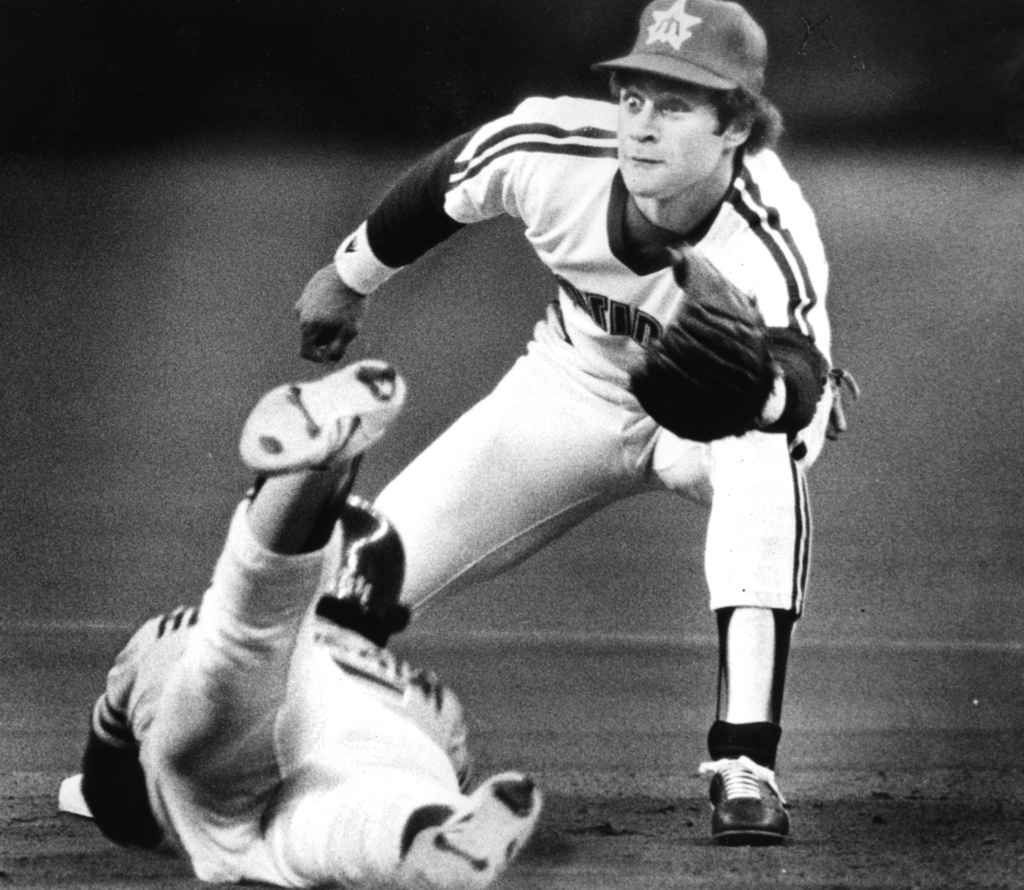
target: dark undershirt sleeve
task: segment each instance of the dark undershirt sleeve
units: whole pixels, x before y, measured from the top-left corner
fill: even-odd
[[[120,845],[154,849],[162,840],[162,832],[150,807],[144,774],[137,745],[115,746],[101,739],[91,728],[82,759],[82,794],[98,827],[107,838]]]
[[[768,328],[769,349],[775,362],[781,367],[786,388],[786,406],[780,419],[765,430],[771,432],[782,432],[791,435],[806,427],[811,421],[828,381],[829,363],[810,338],[798,331],[787,328]]]
[[[412,262],[465,226],[447,215],[444,209],[445,195],[454,161],[473,134],[463,134],[424,158],[404,174],[367,218],[367,236],[374,255],[383,263],[393,268],[399,268]]]

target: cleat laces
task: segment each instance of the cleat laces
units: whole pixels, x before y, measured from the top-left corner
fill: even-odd
[[[761,799],[760,782],[767,784],[777,796],[782,804],[787,804],[779,788],[773,771],[753,761],[744,755],[736,759],[725,759],[701,764],[699,770],[701,775],[720,775],[723,783],[724,798],[728,800],[741,799]]]

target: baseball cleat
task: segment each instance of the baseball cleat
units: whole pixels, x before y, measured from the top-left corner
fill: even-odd
[[[782,843],[788,834],[790,821],[785,808],[785,801],[775,779],[773,771],[743,756],[735,759],[725,759],[703,764],[699,767],[702,775],[711,774],[710,797],[713,810],[711,831],[713,840],[725,845],[769,845]]]
[[[504,871],[531,836],[540,815],[542,798],[533,781],[520,773],[510,772],[497,775],[484,782],[457,811],[447,807],[423,807],[410,817],[402,843],[404,881],[402,885],[424,890],[480,890],[491,885]]]
[[[385,432],[402,408],[406,390],[404,380],[390,364],[377,360],[364,360],[354,363],[314,381],[282,385],[266,393],[256,404],[243,427],[239,447],[242,459],[249,468],[263,475],[274,475],[328,466],[333,463],[352,459],[372,446]]]

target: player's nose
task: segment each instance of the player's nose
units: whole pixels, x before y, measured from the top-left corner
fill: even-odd
[[[626,125],[628,137],[637,141],[650,141],[657,138],[658,129],[655,110],[652,103],[646,102],[643,107],[629,118]]]

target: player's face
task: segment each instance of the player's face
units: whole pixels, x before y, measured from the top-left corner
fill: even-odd
[[[627,188],[640,203],[671,204],[700,198],[707,188],[717,188],[722,176],[731,173],[732,151],[742,139],[732,129],[721,132],[717,112],[706,91],[695,85],[675,84],[651,78],[628,83],[620,89],[618,123],[618,143],[620,167]]]

